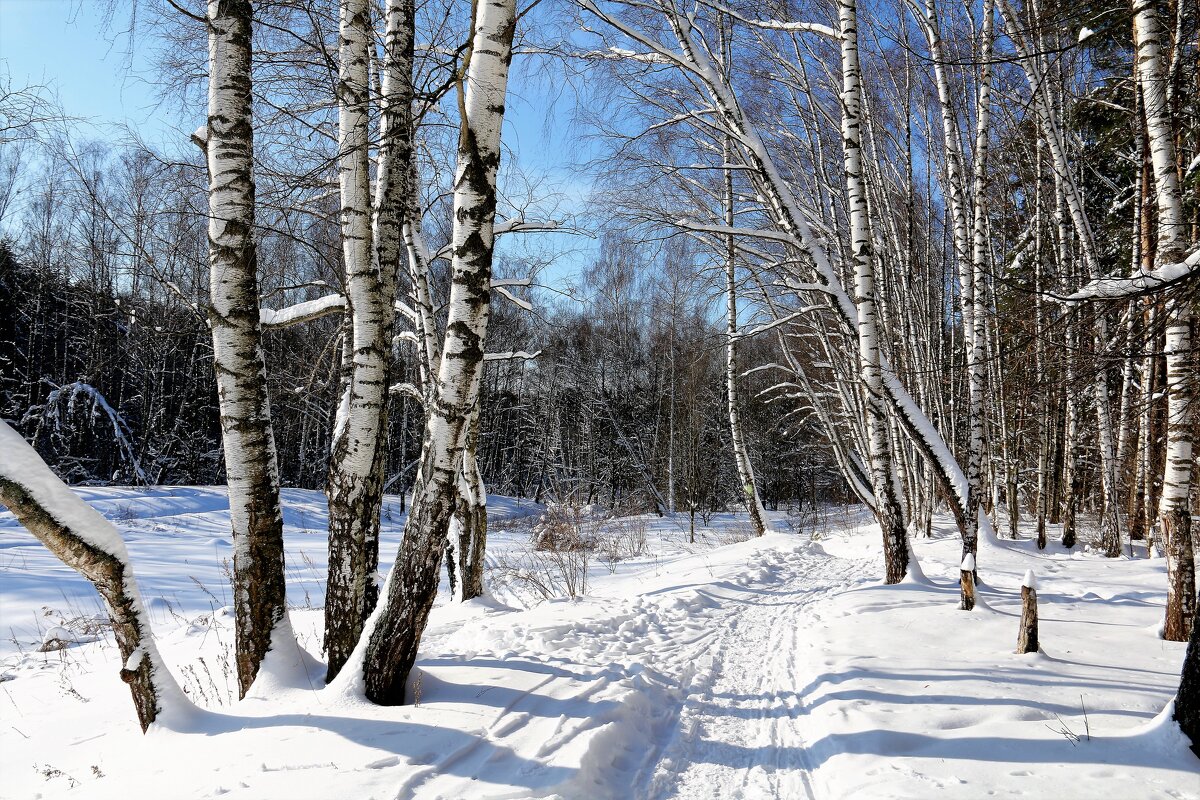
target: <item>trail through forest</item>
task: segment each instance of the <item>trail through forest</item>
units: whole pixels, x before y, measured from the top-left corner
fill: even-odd
[[[804,634],[820,616],[821,600],[858,582],[865,565],[858,561],[828,559],[802,547],[764,553],[761,566],[746,585],[726,584],[715,591],[723,611],[713,657],[720,666],[709,688],[691,695],[684,702],[674,734],[655,772],[647,796],[653,798],[741,798],[764,797],[815,798],[806,751],[810,725],[805,714],[804,700],[797,692],[803,671],[796,656],[813,645]]]

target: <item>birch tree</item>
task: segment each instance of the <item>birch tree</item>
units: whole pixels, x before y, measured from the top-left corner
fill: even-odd
[[[478,397],[488,319],[496,205],[496,178],[500,160],[500,138],[516,17],[516,0],[480,0],[473,8],[472,32],[460,97],[460,130],[453,202],[452,271],[447,325],[432,398],[427,406],[420,475],[396,563],[386,583],[386,600],[369,635],[363,668],[367,697],[385,706],[405,703],[408,679],[435,595],[455,501],[469,414]]]
[[[267,391],[265,359],[262,352],[255,233],[255,188],[253,178],[253,128],[251,106],[252,11],[250,0],[209,0],[207,7],[209,36],[208,125],[196,136],[206,152],[209,181],[209,223],[210,325],[212,333],[234,548],[235,653],[240,697],[248,692],[268,651],[274,646],[295,646],[287,614],[278,466]]]
[[[1173,641],[1187,641],[1196,615],[1196,584],[1190,506],[1191,481],[1194,464],[1192,436],[1194,395],[1196,390],[1196,365],[1190,337],[1193,317],[1188,297],[1177,292],[1166,299],[1166,338],[1167,444],[1159,517],[1167,551],[1168,595],[1163,638]],[[1174,133],[1167,101],[1167,77],[1163,53],[1168,34],[1165,29],[1162,4],[1155,0],[1136,0],[1134,23],[1137,80],[1141,91],[1153,173],[1158,214],[1156,259],[1159,266],[1184,261],[1186,224],[1183,212],[1178,175]]]
[[[876,517],[883,532],[885,583],[898,583],[905,577],[908,565],[907,528],[901,503],[895,491],[887,406],[882,379],[872,235],[868,216],[866,187],[863,179],[861,130],[863,104],[859,56],[856,0],[838,0],[843,82],[842,103],[842,131],[849,223],[850,247],[853,261],[860,377],[866,397],[865,405],[869,442],[869,461]]]
[[[401,228],[413,178],[411,122],[414,8],[411,0],[388,0],[386,5],[380,105],[381,117],[375,195],[372,203],[369,169],[370,50],[374,48],[368,0],[342,0],[340,7],[338,106],[339,110],[339,185],[342,202],[340,221],[348,311],[343,328],[343,348],[349,352],[349,372],[335,423],[327,486],[329,513],[329,572],[325,610],[325,645],[328,661],[327,680],[332,680],[344,665],[377,601],[378,538],[388,447],[388,407],[398,268],[401,257]]]

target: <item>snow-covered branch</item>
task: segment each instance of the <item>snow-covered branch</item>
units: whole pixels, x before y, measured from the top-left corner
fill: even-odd
[[[485,354],[484,360],[490,362],[497,361],[521,359],[530,360],[535,359],[541,354],[540,350],[531,353],[526,351],[511,351]]]
[[[519,307],[527,311],[533,311],[533,306],[530,302],[515,295],[502,285],[493,284],[492,289]]]
[[[405,382],[403,383],[396,383],[389,387],[389,392],[394,395],[404,396],[414,400],[423,405],[425,397],[418,388],[411,383]]]
[[[281,328],[303,323],[331,314],[344,312],[347,305],[346,298],[340,294],[332,294],[316,299],[303,302],[277,310],[265,308],[260,309],[260,323],[264,329]]]
[[[1064,296],[1052,295],[1056,299],[1069,303],[1098,300],[1120,300],[1158,292],[1200,275],[1200,248],[1181,262],[1165,265],[1127,277],[1114,277],[1102,278],[1092,281],[1074,293]]]

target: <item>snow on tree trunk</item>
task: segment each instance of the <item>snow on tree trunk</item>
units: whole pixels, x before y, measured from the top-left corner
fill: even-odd
[[[447,534],[455,503],[469,413],[478,398],[488,318],[501,129],[516,16],[515,0],[484,0],[475,6],[470,50],[466,56],[465,86],[460,96],[460,134],[453,203],[452,274],[445,342],[427,415],[421,458],[421,483],[416,488],[396,564],[388,580],[386,602],[370,632],[364,665],[366,696],[379,704],[394,705],[405,702],[407,682],[437,590],[441,561],[447,546]]]
[[[1196,585],[1189,501],[1193,468],[1192,416],[1197,373],[1190,342],[1191,308],[1187,298],[1178,294],[1166,300],[1165,344],[1167,409],[1167,439],[1160,512],[1160,523],[1167,550],[1168,592],[1164,639],[1187,642],[1196,613]],[[1167,79],[1163,56],[1166,33],[1158,0],[1137,0],[1134,21],[1137,78],[1142,93],[1144,113],[1154,175],[1158,213],[1158,235],[1156,258],[1160,265],[1183,261],[1185,224],[1178,177],[1175,144],[1167,98]]]
[[[876,516],[883,534],[885,574],[885,584],[899,583],[907,573],[908,559],[907,534],[903,508],[892,480],[893,462],[889,432],[888,409],[883,386],[880,360],[873,246],[868,214],[866,188],[863,177],[861,136],[862,116],[861,72],[859,63],[856,0],[839,0],[839,13],[843,81],[842,104],[842,131],[852,257],[854,269],[860,378],[864,389],[869,445],[869,461]]]
[[[271,644],[276,626],[287,624],[282,521],[277,460],[267,392],[265,362],[262,349],[254,224],[253,139],[251,108],[251,4],[249,0],[208,0],[210,74],[207,127],[203,140],[209,175],[209,217],[210,315],[234,547],[235,649],[240,697],[246,695]]]
[[[387,454],[387,418],[396,294],[396,274],[401,254],[401,227],[410,176],[413,27],[411,2],[391,0],[386,7],[381,126],[375,200],[372,209],[369,168],[369,54],[372,43],[368,0],[343,0],[341,5],[338,97],[339,107],[339,179],[342,201],[340,216],[348,316],[349,375],[333,437],[327,481],[329,517],[329,573],[325,605],[325,646],[328,660],[327,681],[335,677],[351,653],[377,600],[378,539]]]
[[[92,582],[105,603],[122,661],[121,678],[129,685],[137,716],[143,732],[160,717],[192,707],[162,660],[153,638],[152,630],[135,581],[124,542],[115,527],[68,488],[16,431],[0,420],[0,449],[5,455],[0,461],[0,502],[12,512],[19,522],[60,560]]]
[[[740,400],[737,382],[737,330],[736,247],[734,237],[730,234],[726,239],[725,267],[726,287],[726,332],[727,336],[725,370],[727,401],[732,447],[744,501],[756,534],[760,536],[767,531],[767,517],[758,492],[752,465],[746,445],[741,418]],[[733,173],[731,169],[724,169],[725,212],[725,223],[732,228],[735,224]],[[733,161],[732,144],[726,136],[723,147],[724,161],[727,165]],[[673,492],[673,475],[670,485]],[[670,495],[667,502],[672,502]]]

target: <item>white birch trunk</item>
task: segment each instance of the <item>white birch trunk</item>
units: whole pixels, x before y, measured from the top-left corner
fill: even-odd
[[[1168,590],[1164,638],[1174,641],[1188,641],[1196,613],[1196,587],[1191,525],[1190,494],[1194,462],[1192,437],[1194,396],[1197,379],[1190,338],[1191,306],[1186,296],[1179,294],[1166,298],[1165,342],[1167,409],[1167,440],[1159,518],[1167,552]],[[1175,145],[1167,99],[1167,78],[1163,52],[1167,36],[1158,0],[1136,0],[1134,21],[1137,78],[1141,89],[1155,186],[1158,216],[1157,264],[1172,264],[1183,260],[1185,223],[1178,177]]]
[[[235,646],[240,697],[247,693],[271,644],[276,627],[287,626],[282,522],[277,461],[267,393],[265,361],[261,346],[260,312],[254,232],[253,134],[251,110],[251,5],[249,0],[208,0],[209,66],[208,122],[203,141],[209,174],[209,219],[210,315],[234,547]]]
[[[367,697],[386,706],[405,702],[408,679],[435,595],[455,502],[469,414],[478,398],[488,317],[501,130],[516,17],[515,0],[479,0],[474,9],[471,46],[466,58],[465,87],[460,97],[460,134],[453,203],[452,276],[446,333],[432,399],[426,409],[426,424],[421,460],[421,484],[416,487],[398,558],[386,584],[386,599],[370,632],[363,666]]]
[[[907,533],[903,509],[893,483],[893,463],[889,433],[888,406],[884,392],[880,362],[879,328],[876,312],[875,266],[865,184],[863,179],[861,134],[863,109],[858,43],[856,0],[838,0],[843,80],[842,103],[842,130],[851,249],[854,268],[860,378],[864,389],[869,445],[869,460],[872,488],[876,500],[875,513],[883,534],[885,571],[885,583],[894,584],[904,579],[908,566]]]
[[[742,499],[745,504],[756,534],[762,536],[767,531],[767,516],[759,496],[752,465],[745,442],[741,417],[739,391],[737,384],[737,335],[738,329],[737,314],[736,251],[734,237],[730,234],[726,239],[725,267],[726,287],[726,326],[727,342],[725,356],[725,373],[727,396],[727,406],[733,450],[740,483]],[[735,214],[732,170],[724,169],[725,212],[725,223],[732,228],[735,224]],[[723,144],[724,163],[729,164],[733,156],[731,143],[727,136]]]

